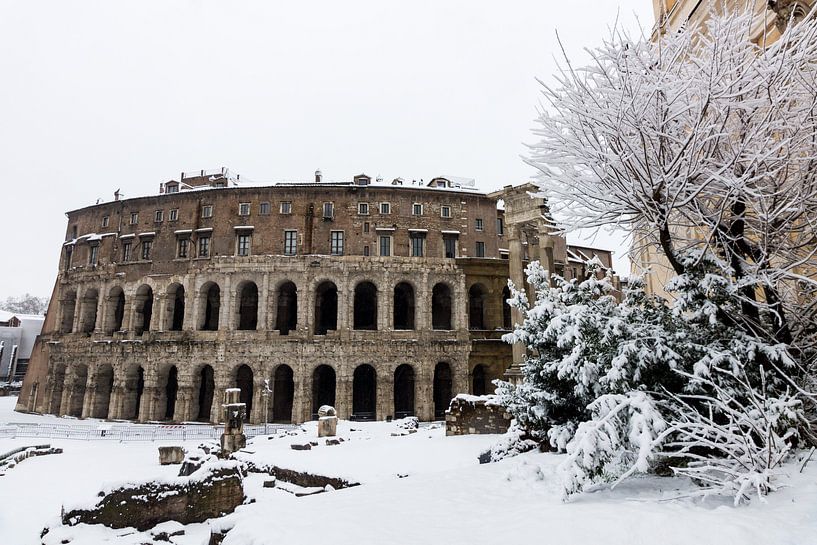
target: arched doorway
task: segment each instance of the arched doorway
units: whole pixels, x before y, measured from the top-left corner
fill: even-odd
[[[185,308],[185,292],[184,288],[181,284],[175,283],[168,288],[167,296],[166,324],[167,323],[170,331],[181,331],[183,327]]]
[[[283,335],[288,335],[289,331],[296,329],[297,325],[297,289],[294,283],[287,281],[279,287],[277,296],[276,329]]]
[[[107,324],[105,329],[105,333],[110,335],[123,329],[123,325],[125,301],[125,297],[123,289],[119,286],[115,286],[110,291],[107,300]]]
[[[487,384],[485,368],[482,364],[479,364],[474,367],[472,374],[472,394],[479,396],[487,394]]]
[[[434,373],[433,386],[434,412],[435,419],[439,419],[444,418],[445,412],[449,407],[452,396],[452,383],[451,370],[449,364],[445,362],[439,362],[435,367]]]
[[[123,398],[122,417],[133,420],[139,420],[140,414],[140,409],[145,382],[144,377],[144,370],[141,366],[130,370],[126,378],[124,400]]]
[[[173,420],[174,418],[178,388],[178,371],[175,365],[168,370],[165,391],[165,402],[164,420]]]
[[[335,406],[336,382],[336,375],[334,369],[327,365],[319,365],[313,373],[312,384],[312,417],[317,419],[318,409],[323,405]]]
[[[315,307],[315,335],[324,335],[330,330],[337,330],[337,324],[338,300],[337,288],[335,284],[329,281],[324,281],[316,288]]]
[[[468,308],[469,324],[469,329],[483,330],[485,327],[484,313],[485,309],[485,290],[480,284],[474,284],[469,290],[469,304]]]
[[[290,423],[292,420],[292,412],[294,396],[294,377],[293,370],[287,364],[282,364],[277,367],[273,379],[273,396],[272,421],[278,423]]]
[[[211,418],[211,411],[215,389],[214,374],[213,368],[209,365],[205,365],[201,370],[199,374],[199,383],[198,404],[197,421],[209,422]]]
[[[352,419],[366,421],[376,420],[377,382],[375,369],[371,365],[363,364],[356,368],[353,375],[353,386]]]
[[[85,293],[82,299],[80,320],[81,326],[81,331],[84,333],[91,333],[95,330],[97,317],[97,313],[99,298],[98,290],[94,288],[89,288]]]
[[[114,379],[114,372],[111,364],[104,364],[97,369],[96,380],[96,393],[94,399],[94,405],[92,408],[91,416],[95,418],[106,419],[109,417],[110,409],[110,402]]]
[[[66,376],[66,366],[61,364],[55,366],[51,376],[52,384],[51,400],[49,413],[57,415],[60,414],[61,404]]]
[[[201,297],[199,324],[199,329],[205,331],[217,331],[219,327],[220,295],[220,289],[217,283],[209,282],[202,286],[200,293]]]
[[[354,294],[353,327],[357,330],[377,330],[377,289],[373,283],[369,282],[360,282],[355,288]]]
[[[76,292],[69,292],[62,301],[62,308],[61,325],[60,329],[61,333],[71,333],[73,330],[73,325],[76,306]]]
[[[513,326],[512,321],[512,316],[511,307],[507,300],[511,297],[509,286],[505,286],[502,293],[503,324],[503,328],[507,330],[512,329]]]
[[[258,322],[258,290],[257,286],[254,282],[248,281],[241,284],[238,291],[238,319],[237,321],[239,330],[256,330]]]
[[[451,291],[448,285],[443,283],[438,283],[433,287],[432,294],[432,329],[439,330],[452,330],[452,304]]]
[[[411,365],[406,364],[402,364],[395,369],[394,378],[394,396],[395,418],[403,418],[415,415],[415,375],[414,370]]]
[[[241,389],[239,400],[240,402],[245,404],[246,408],[246,417],[248,422],[249,420],[252,409],[254,388],[253,377],[253,370],[247,365],[241,365],[238,369],[236,375],[236,387]]]
[[[393,321],[395,330],[413,330],[415,327],[415,307],[414,290],[410,283],[402,282],[396,285],[394,289],[394,302]]]
[[[77,365],[74,369],[72,382],[73,386],[69,402],[68,413],[69,416],[82,417],[84,400],[86,390],[88,370],[86,365]]]
[[[135,319],[135,324],[134,328],[136,335],[140,335],[147,331],[150,331],[151,325],[153,305],[153,291],[151,287],[147,285],[143,285],[138,288],[135,297],[136,310]]]

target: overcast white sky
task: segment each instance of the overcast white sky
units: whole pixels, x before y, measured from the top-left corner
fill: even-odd
[[[327,179],[348,179],[355,173],[421,179],[443,174],[473,177],[483,191],[526,181],[534,172],[522,162],[539,99],[535,76],[547,80],[554,71],[557,29],[572,58],[583,59],[582,47],[595,45],[617,18],[624,28],[653,25],[651,0],[412,1],[236,2],[200,0],[123,2],[0,0],[0,219],[0,298],[25,293],[51,295],[66,224],[65,211],[111,199],[117,187],[127,196],[157,191],[159,183],[178,176],[179,171],[227,167],[251,180],[310,179],[318,167]],[[626,249],[613,240],[594,241],[616,250],[621,270]]]

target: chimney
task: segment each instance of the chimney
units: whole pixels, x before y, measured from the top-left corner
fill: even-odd
[[[321,183],[322,179],[322,174],[320,169],[319,169],[315,171],[315,183]]]

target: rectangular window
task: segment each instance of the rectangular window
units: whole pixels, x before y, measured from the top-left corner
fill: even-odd
[[[332,219],[334,216],[334,206],[332,202],[323,202],[323,219]]]
[[[65,270],[69,270],[71,266],[73,250],[72,246],[66,246],[65,251],[65,257],[64,266]]]
[[[201,217],[204,218],[211,218],[213,215],[213,206],[211,205],[204,205],[202,208],[202,212]]]
[[[484,229],[484,223],[482,218],[476,218],[475,221],[475,230],[478,231],[483,231]]]
[[[249,216],[250,214],[250,203],[240,203],[239,206],[239,215],[242,216]]]
[[[261,204],[260,202],[259,213],[261,215],[269,215],[270,213],[270,203],[268,202],[262,202]]]
[[[90,247],[89,264],[93,266],[97,264],[99,247],[98,245],[93,245]]]
[[[285,201],[280,203],[280,212],[281,214],[285,214],[287,215],[292,213],[292,203],[288,201]]]
[[[380,204],[380,214],[387,215],[391,213],[390,204],[391,203],[385,202],[381,203]]]
[[[391,246],[392,236],[379,236],[379,242],[380,256],[391,256]]]
[[[370,249],[368,245],[365,245],[363,249],[363,255],[365,256],[369,256],[370,254]]]
[[[497,218],[496,223],[497,234],[500,236],[504,235],[504,222],[503,218]]]
[[[284,232],[285,237],[284,242],[284,254],[289,256],[296,255],[297,251],[297,231],[292,230],[288,230]]]
[[[250,254],[251,234],[239,234],[237,238],[237,256],[249,256]]]
[[[475,257],[485,257],[485,243],[483,242],[476,242],[475,255]]]
[[[424,253],[424,244],[425,240],[424,237],[418,236],[410,236],[411,248],[411,257],[423,257]]]
[[[141,260],[150,260],[151,258],[152,240],[145,240],[140,243],[141,245]]]
[[[370,204],[361,202],[362,203],[358,203],[358,214],[361,215],[369,215],[369,205]]]
[[[185,238],[186,239],[179,239],[177,245],[177,258],[188,258],[189,240]]]
[[[102,217],[102,227],[105,228],[109,226],[109,221],[110,219],[108,215]]]
[[[423,213],[423,205],[420,203],[414,203],[412,207],[412,214],[416,216],[421,216]]]
[[[442,206],[441,209],[441,217],[444,218],[450,218],[451,216],[451,207],[449,206]]]
[[[198,239],[198,257],[205,258],[209,257],[210,253],[210,236],[200,236]]]
[[[456,258],[457,254],[457,238],[448,236],[449,237],[444,237],[444,246],[445,258]]]
[[[131,260],[132,252],[132,242],[124,242],[122,246],[122,252],[123,250],[122,258],[123,262],[128,262]]]
[[[164,216],[163,210],[156,210],[154,220],[157,223],[163,222]]]
[[[178,209],[171,209],[169,212],[169,221],[177,221],[178,219]]]
[[[344,254],[344,249],[343,245],[344,243],[343,235],[344,235],[343,231],[331,231],[330,236],[330,251],[331,255],[337,255],[339,256]]]
[[[137,224],[138,222],[138,213],[136,212],[132,212],[130,216],[130,224],[133,225]]]

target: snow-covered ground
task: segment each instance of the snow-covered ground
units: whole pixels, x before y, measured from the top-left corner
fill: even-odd
[[[584,495],[568,503],[562,503],[555,473],[561,455],[531,453],[495,464],[479,465],[476,456],[497,438],[493,436],[445,437],[443,428],[422,429],[411,435],[391,436],[397,429],[394,423],[340,423],[338,434],[346,440],[339,445],[327,446],[323,440],[309,451],[292,451],[290,444],[316,440],[314,422],[296,435],[252,439],[243,455],[258,462],[361,482],[360,486],[300,498],[282,491],[262,487],[263,476],[251,475],[244,484],[247,495],[255,500],[212,524],[220,528],[231,528],[223,545],[299,544],[330,543],[334,545],[450,543],[485,544],[531,542],[591,544],[788,544],[807,545],[817,543],[817,459],[800,474],[796,465],[787,466],[789,488],[768,497],[769,502],[734,508],[730,498],[699,500],[686,497],[693,488],[686,480],[653,477],[630,480],[617,488]],[[176,475],[179,466],[158,466],[157,443],[113,443],[101,441],[0,439],[0,452],[24,445],[46,442],[64,449],[65,453],[26,460],[0,478],[0,543],[12,545],[38,544],[41,528],[58,520],[62,505],[89,500],[107,483]],[[49,533],[49,543],[72,537],[71,545],[132,544],[147,542],[146,534],[84,526]],[[171,538],[177,545],[205,545],[210,536],[207,523],[184,527],[185,535]],[[10,413],[14,400],[0,397],[0,423],[21,420],[20,415]],[[161,529],[175,529],[172,523]]]

